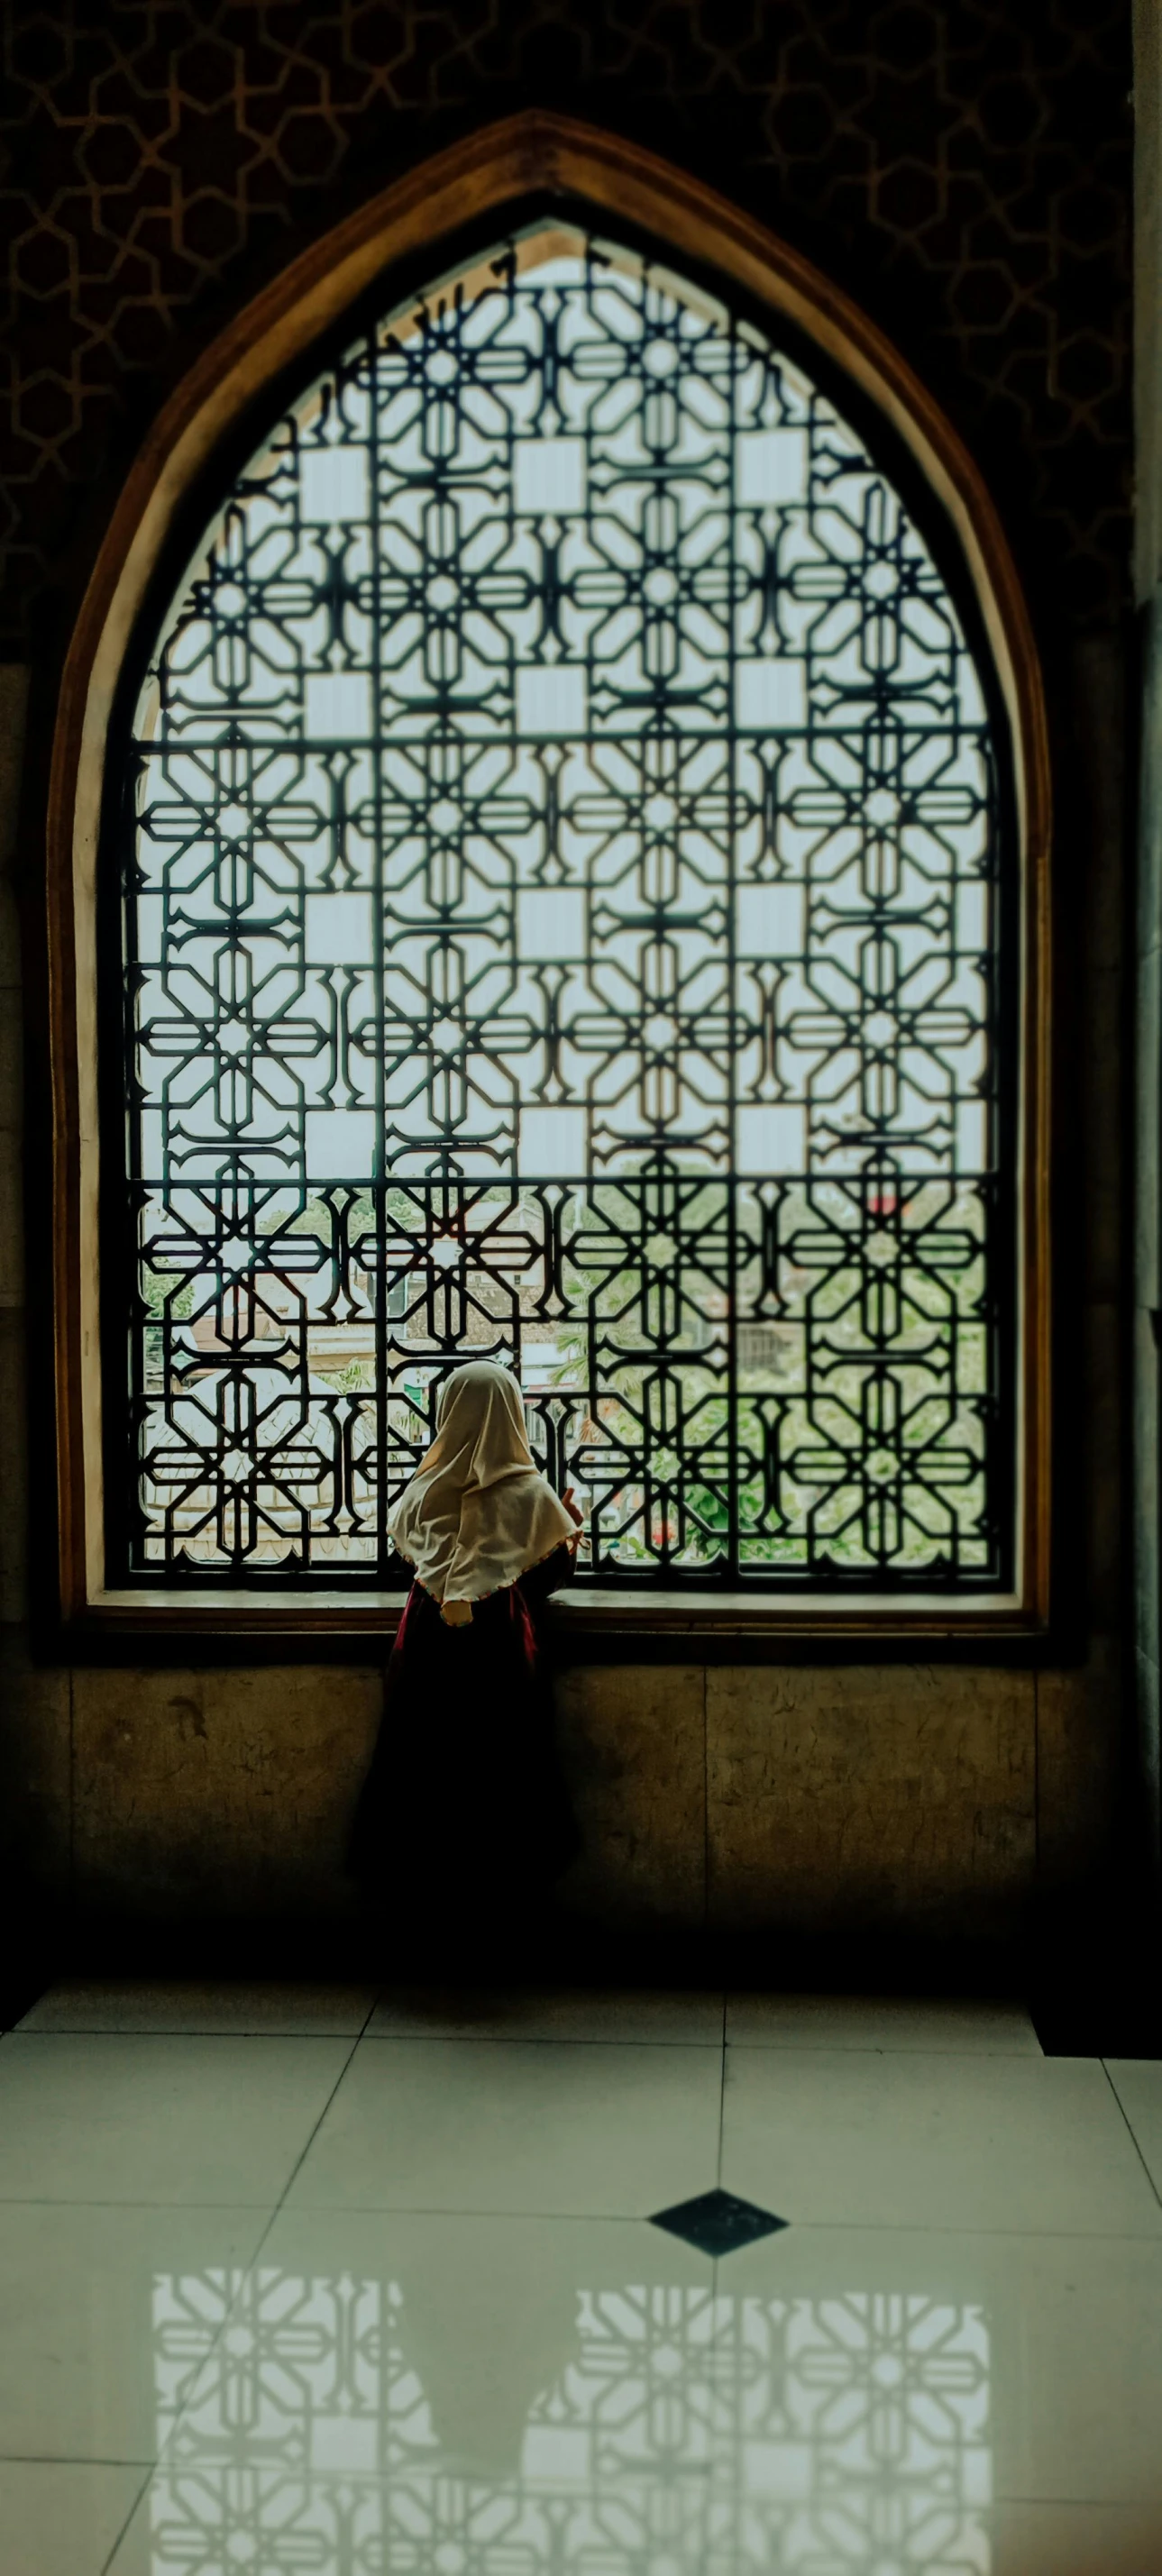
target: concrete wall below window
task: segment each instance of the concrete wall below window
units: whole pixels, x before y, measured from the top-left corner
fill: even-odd
[[[1077,1673],[895,1664],[824,1667],[602,1667],[566,1670],[557,1683],[560,1738],[585,1842],[563,1891],[570,1906],[603,1926],[646,1931],[871,1930],[997,1938],[1017,1929],[1037,1888],[1079,1886],[1100,1866],[1109,1833],[1118,1679],[1108,1652]],[[13,1628],[4,1643],[4,1802],[9,1834],[34,1885],[71,1916],[185,1920],[294,1917],[334,1929],[352,1914],[355,1896],[342,1871],[346,1828],[379,1721],[383,1678],[377,1668],[311,1666],[189,1669],[37,1668]]]

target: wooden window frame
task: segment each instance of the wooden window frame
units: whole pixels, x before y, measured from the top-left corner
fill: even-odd
[[[237,316],[177,386],[150,431],[111,513],[64,660],[52,739],[47,810],[47,1012],[50,1065],[57,1614],[70,1651],[147,1639],[226,1644],[364,1651],[396,1625],[398,1595],[270,1594],[115,1590],[105,1586],[99,1247],[97,866],[107,730],[122,665],[164,545],[189,493],[250,406],[379,282],[426,253],[438,274],[441,245],[495,214],[498,233],[531,201],[567,204],[624,224],[742,294],[858,388],[914,462],[956,539],[993,659],[1009,732],[1021,873],[1018,1170],[1016,1577],[1012,1594],[747,1598],[586,1593],[560,1615],[572,1651],[680,1651],[684,1659],[845,1648],[932,1651],[1044,1638],[1050,1612],[1049,915],[1050,774],[1045,700],[1029,616],[1001,522],[976,466],[936,402],[874,322],[808,261],[727,200],[638,146],[559,116],[533,109],[482,131],[422,164],[311,246]]]

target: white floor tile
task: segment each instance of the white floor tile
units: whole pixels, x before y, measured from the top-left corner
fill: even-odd
[[[1028,2503],[999,2505],[985,2520],[990,2546],[989,2576],[1155,2576],[1162,2567],[1162,2508],[1154,2507]]]
[[[460,2572],[481,2563],[481,2533],[519,2529],[521,2576],[553,2576],[561,2561],[554,2543],[562,2511],[579,2527],[601,2532],[601,2568],[619,2576],[643,2559],[635,2538],[648,2514],[667,2544],[649,2558],[670,2576],[707,2576],[797,2576],[813,2563],[828,2570],[906,2570],[909,2576],[1108,2576],[1158,2576],[1162,2566],[1162,2511],[1158,2507],[965,2501],[960,2507],[912,2473],[891,2518],[911,2545],[906,2556],[888,2553],[882,2526],[891,2491],[881,2469],[857,2482],[851,2501],[832,2480],[825,2500],[725,2488],[711,2495],[704,2465],[694,2453],[664,2464],[648,2449],[619,2480],[614,2445],[593,2441],[585,2424],[528,2428],[526,2466],[513,2478],[487,2480],[429,2463],[395,2471],[390,2480],[328,2472],[302,2479],[265,2467],[244,2483],[218,2462],[191,2480],[159,2471],[110,2566],[107,2576],[184,2576],[184,2570],[261,2566],[262,2576],[341,2575],[350,2566]],[[623,2434],[627,2451],[641,2425],[631,2418]],[[583,2450],[594,2464],[589,2475],[573,2466]],[[68,2563],[68,2576],[88,2576],[87,2564]],[[757,2443],[752,2446],[752,2475],[762,2469]],[[34,2576],[57,2576],[51,2561]],[[33,2576],[20,2562],[13,2576]]]
[[[152,2463],[158,2452],[160,2337],[171,2347],[169,2406],[200,2367],[231,2279],[237,2283],[257,2246],[268,2216],[264,2210],[141,2209],[0,2202],[0,2457]]]
[[[850,1996],[819,1994],[740,1994],[727,1997],[727,2043],[738,2046],[783,2046],[938,2052],[1042,2055],[1029,2014],[1017,2004],[946,1999]]]
[[[672,2331],[675,2384],[682,2382],[682,2358],[705,2361],[714,2328],[713,2266],[693,2249],[639,2221],[293,2210],[277,2218],[234,2313],[228,2349],[220,2345],[207,2365],[179,2434],[180,2457],[211,2456],[228,2422],[255,2421],[266,2457],[275,2445],[324,2469],[337,2387],[342,2389],[345,2357],[362,2352],[370,2364],[361,2402],[353,2378],[349,2394],[385,2443],[401,2361],[411,2394],[406,2401],[413,2428],[422,2410],[443,2463],[499,2483],[518,2474],[526,2427],[590,2354]],[[280,2345],[289,2360],[295,2342],[311,2364],[277,2380]],[[387,2457],[357,2441],[351,2446],[366,2468],[387,2467]],[[238,2376],[247,2334],[250,2387]],[[326,2392],[321,2411],[312,2390]]]
[[[1003,2056],[742,2048],[726,2051],[723,2185],[798,2223],[1162,2235],[1162,2213],[1097,2060]]]
[[[532,2576],[559,2566],[561,2529],[598,2533],[611,2572],[638,2565],[644,2532],[667,2576],[780,2576],[817,2566],[989,2576],[1102,2569],[1101,2546],[1122,2576],[1159,2576],[1151,2543],[1162,2527],[1157,2326],[1159,2246],[801,2229],[710,2266],[661,2232],[630,2222],[286,2210],[278,2218],[162,2462],[149,2500],[115,2564],[115,2576],[260,2564],[266,2576],[349,2567],[466,2570],[490,2536]]]
[[[15,2033],[0,2042],[0,2199],[271,2205],[278,2198],[351,2051],[341,2039],[80,2036]]]
[[[55,1986],[40,1998],[18,2026],[23,2032],[355,2036],[362,2030],[375,2000],[376,1988],[318,1984],[236,1984],[201,1985],[190,1982],[116,1983],[79,1981]]]
[[[900,2406],[893,2437],[904,2447],[924,2418],[944,2458],[932,2471],[951,2475],[961,2454],[976,2445],[979,2497],[1162,2505],[1162,2240],[795,2227],[731,2254],[717,2269],[724,2319],[733,2301],[743,2354],[737,2382],[752,2409],[766,2351],[774,2401],[779,2371],[790,2372],[780,2400],[804,2426],[812,2421],[811,2389],[829,2384],[838,2416],[853,2428],[863,2406],[869,2425],[881,2391]],[[818,2439],[829,2442],[835,2420],[825,2408],[817,2418]],[[878,2425],[881,2440],[894,2432],[887,2412]]]
[[[1162,2209],[1127,2127],[1162,2177],[1162,2069],[1147,2061],[1111,2065],[1121,2104],[1097,2061],[1042,2059],[1003,2012],[833,1999],[739,1998],[743,2034],[727,2053],[724,2183],[790,2219],[788,2230],[714,2264],[645,2218],[715,2183],[720,2077],[716,1997],[499,1995],[466,2014],[459,1997],[385,1998],[375,2039],[325,2036],[338,1990],[265,1988],[196,1998],[217,2036],[23,2030],[0,2043],[0,2576],[99,2576],[129,2514],[110,2576],[169,2576],[203,2566],[338,2576],[345,2565],[468,2566],[482,2529],[519,2532],[529,2576],[549,2576],[556,2513],[604,2535],[664,2530],[669,2576],[795,2571],[841,2546],[854,2565],[885,2560],[888,2516],[901,2566],[984,2576],[1162,2576]],[[97,2011],[172,2010],[169,1988],[138,1999],[105,1988]],[[233,2036],[274,2001],[303,2035]],[[346,2068],[283,2211],[265,2219]]]
[[[116,2565],[116,2576],[170,2576],[170,2571],[261,2567],[264,2576],[407,2568],[417,2576],[466,2576],[471,2567],[539,2576],[591,2561],[612,2576],[648,2565],[667,2576],[704,2576],[705,2507],[712,2459],[717,2313],[711,2264],[641,2222],[286,2211],[277,2223],[221,2348],[208,2366]]]
[[[640,2216],[711,2187],[715,2179],[720,2109],[720,2052],[707,2048],[606,2044],[393,2040],[363,2041],[292,2189],[295,2205]]]
[[[629,2041],[720,2046],[723,2032],[723,1999],[720,1993],[674,1993],[663,1990],[633,1991],[525,1990],[495,1994],[458,1994],[439,1990],[390,1992],[380,1997],[366,2035],[577,2041]]]
[[[1107,2060],[1108,2072],[1141,2154],[1150,2172],[1156,2190],[1162,2195],[1162,2060]]]
[[[142,2470],[129,2466],[84,2463],[0,2462],[0,2565],[4,2576],[99,2576],[141,2486]]]

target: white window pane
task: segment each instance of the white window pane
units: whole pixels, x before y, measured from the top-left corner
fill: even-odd
[[[139,960],[144,963],[157,963],[161,961],[164,923],[164,904],[161,895],[139,895],[137,907],[137,952]]]
[[[140,1126],[141,1171],[148,1177],[161,1176],[164,1168],[163,1147],[163,1115],[160,1109],[150,1107],[142,1112]]]
[[[973,954],[985,950],[988,944],[988,903],[989,889],[984,880],[966,880],[958,886],[956,896],[956,944],[961,953]]]
[[[806,664],[801,658],[785,657],[739,661],[736,672],[736,720],[743,730],[770,731],[806,725]]]
[[[344,740],[366,737],[372,730],[371,676],[369,672],[315,672],[306,677],[305,718],[307,737]]]
[[[308,895],[305,900],[306,934],[305,956],[309,964],[363,964],[371,962],[373,955],[372,898],[367,892],[344,892]]]
[[[739,502],[745,506],[759,506],[767,503],[793,501],[805,498],[808,488],[808,443],[805,429],[783,428],[741,433],[738,442],[737,487]]]
[[[537,888],[521,889],[518,898],[518,947],[521,958],[527,960],[574,960],[583,956],[585,941],[585,897],[581,888]]]
[[[586,1163],[586,1116],[583,1110],[575,1108],[523,1109],[520,1114],[518,1165],[523,1174],[549,1178],[583,1174]]]
[[[583,732],[586,719],[586,674],[580,667],[563,665],[554,667],[520,667],[516,674],[517,729],[520,733],[552,737]]]
[[[804,939],[805,890],[800,883],[742,887],[738,893],[736,934],[738,953],[743,958],[775,958],[801,955]]]
[[[748,1175],[777,1175],[781,1173],[802,1173],[806,1168],[806,1112],[803,1105],[782,1103],[742,1107],[737,1113],[737,1169]]]
[[[560,517],[581,512],[584,507],[584,443],[581,439],[562,437],[517,443],[514,456],[515,508],[518,515],[552,514]]]
[[[376,1118],[373,1110],[311,1110],[306,1115],[306,1170],[312,1179],[342,1178],[363,1179],[372,1176],[376,1145]]]
[[[356,446],[332,449],[304,449],[300,456],[300,497],[303,519],[325,523],[363,521],[369,517],[368,450]]]
[[[988,1131],[987,1104],[978,1098],[959,1101],[956,1111],[956,1169],[961,1174],[982,1173],[988,1169]]]
[[[976,668],[966,654],[959,658],[957,674],[959,709],[961,721],[967,725],[984,724],[986,711],[983,694]]]

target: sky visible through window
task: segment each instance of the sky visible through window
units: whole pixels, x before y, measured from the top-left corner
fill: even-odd
[[[544,1464],[577,1487],[588,1517],[583,1581],[778,1587],[997,1587],[1010,1550],[999,1248],[1007,1233],[995,1059],[999,838],[989,720],[957,610],[904,504],[830,402],[752,326],[615,246],[541,228],[359,338],[278,424],[217,513],[172,603],[137,704],[124,876],[131,1099],[127,1233],[132,1266],[125,1571],[239,1581],[390,1576],[385,1514],[423,1447],[439,1378],[466,1356],[495,1354],[520,1370]]]

